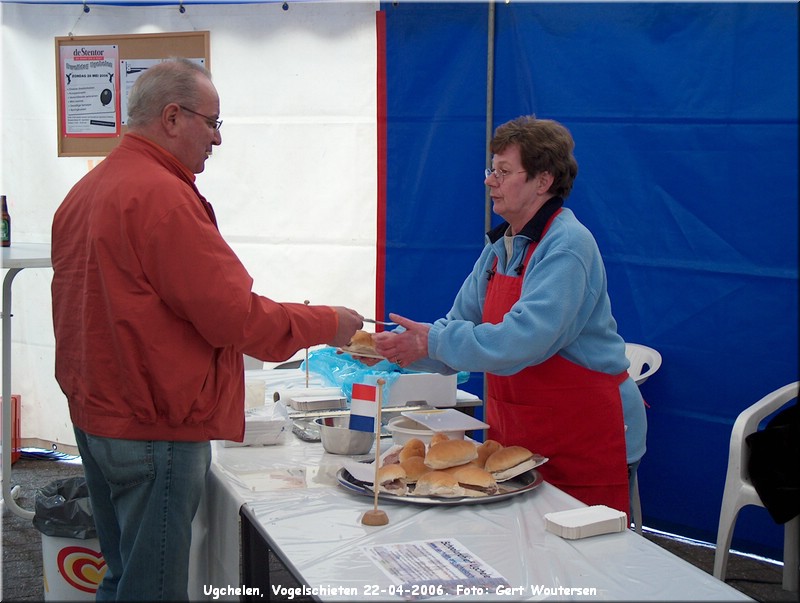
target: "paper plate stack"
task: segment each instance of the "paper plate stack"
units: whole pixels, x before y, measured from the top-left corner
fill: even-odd
[[[288,417],[285,405],[281,403],[248,409],[245,413],[245,433],[243,442],[236,442],[228,440],[224,441],[224,447],[254,446],[266,446],[278,444],[283,442],[287,433],[291,431],[293,423]]]

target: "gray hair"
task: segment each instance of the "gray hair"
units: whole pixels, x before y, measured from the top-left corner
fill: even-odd
[[[190,106],[194,104],[198,95],[197,74],[201,74],[211,80],[211,74],[205,67],[193,61],[183,58],[170,58],[146,70],[135,82],[128,99],[128,127],[133,128],[142,127],[159,118],[164,107],[171,103]]]

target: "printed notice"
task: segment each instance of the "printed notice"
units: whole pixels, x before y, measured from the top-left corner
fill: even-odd
[[[454,539],[443,539],[394,544],[365,546],[361,548],[406,595],[411,594],[411,598],[424,598],[443,595],[461,595],[472,592],[495,592],[509,587],[508,582],[494,569],[464,547],[461,543]]]
[[[167,59],[124,59],[119,61],[120,69],[120,76],[122,80],[120,87],[122,92],[121,96],[120,113],[122,117],[121,121],[123,125],[127,125],[128,117],[128,98],[131,90],[135,82],[141,74],[151,67],[166,60]],[[205,67],[205,59],[201,58],[191,58],[191,60]]]
[[[118,93],[119,89],[118,74],[118,47],[114,44],[100,46],[61,46],[60,51],[62,115],[63,115],[63,134],[67,136],[118,136],[120,128]]]

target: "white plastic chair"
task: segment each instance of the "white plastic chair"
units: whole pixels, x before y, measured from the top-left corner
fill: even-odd
[[[630,362],[630,366],[627,371],[637,384],[641,385],[660,368],[662,362],[662,358],[659,352],[652,348],[640,344],[630,343],[626,343],[626,356]]]
[[[662,358],[659,352],[652,348],[640,344],[626,343],[626,356],[631,364],[627,371],[637,385],[641,385],[661,367]],[[641,504],[638,486],[638,475],[635,471],[631,476],[632,486],[631,508],[636,532],[642,535],[642,515]]]
[[[740,413],[733,426],[730,441],[728,465],[721,507],[713,572],[714,576],[724,582],[733,530],[740,509],[748,505],[764,506],[751,482],[748,472],[749,448],[744,439],[758,429],[760,421],[780,408],[790,401],[798,397],[798,382],[794,382],[770,393]],[[798,591],[798,575],[800,540],[800,515],[784,524],[784,565],[782,586],[784,590]]]

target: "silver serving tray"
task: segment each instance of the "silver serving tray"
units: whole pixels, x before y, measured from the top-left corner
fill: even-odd
[[[429,497],[409,495],[401,496],[383,492],[378,493],[378,498],[383,501],[430,506],[445,505],[485,504],[500,501],[532,491],[544,482],[541,475],[536,469],[532,469],[506,481],[497,483],[500,490],[499,494],[477,497]],[[337,473],[338,484],[350,492],[374,498],[372,485],[355,479],[345,468],[341,468]]]

